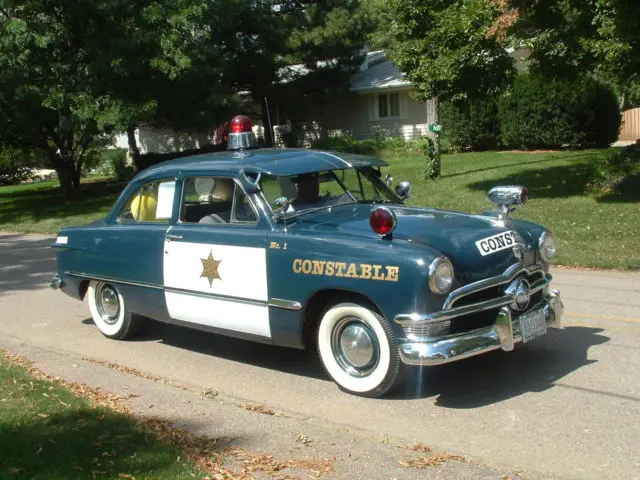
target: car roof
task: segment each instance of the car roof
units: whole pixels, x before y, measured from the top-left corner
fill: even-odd
[[[363,167],[370,166],[388,166],[387,162],[379,158],[362,155],[307,149],[266,148],[252,150],[215,152],[183,157],[162,162],[147,168],[140,173],[138,179],[165,174],[173,174],[178,171],[184,172],[209,170],[214,171],[241,171],[268,174],[279,176],[287,176],[320,171]]]

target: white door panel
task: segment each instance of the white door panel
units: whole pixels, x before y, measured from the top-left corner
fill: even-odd
[[[183,290],[235,297],[266,302],[268,298],[266,263],[266,248],[259,248],[185,242],[179,241],[165,241],[164,268],[164,284],[166,288],[173,288]]]
[[[268,307],[264,305],[248,304],[235,301],[211,298],[190,294],[167,291],[165,295],[167,307],[172,318],[187,322],[267,337],[271,337],[268,313]]]

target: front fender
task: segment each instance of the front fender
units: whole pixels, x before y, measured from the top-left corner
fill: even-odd
[[[311,298],[319,292],[327,290],[354,292],[367,298],[378,307],[382,315],[390,321],[398,313],[430,311],[440,309],[445,298],[433,294],[428,288],[428,271],[430,262],[440,253],[427,247],[414,245],[407,240],[388,240],[376,238],[366,242],[338,235],[312,238],[301,235],[276,233],[270,235],[267,244],[269,297],[293,301],[302,304],[300,322]]]

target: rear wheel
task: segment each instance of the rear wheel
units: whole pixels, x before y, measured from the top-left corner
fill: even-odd
[[[329,375],[342,390],[359,396],[376,397],[384,395],[402,380],[404,367],[399,356],[397,343],[392,330],[384,318],[376,312],[362,305],[354,303],[339,303],[329,308],[324,314],[320,322],[317,333],[318,350],[325,369]]]
[[[124,299],[115,285],[111,283],[96,281],[91,281],[87,291],[89,307],[94,322],[103,335],[109,338],[121,340],[128,339],[134,336],[137,331],[140,322],[139,318],[129,312],[126,307]]]

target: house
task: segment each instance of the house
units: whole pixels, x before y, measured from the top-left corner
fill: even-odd
[[[308,106],[308,120],[301,125],[296,125],[302,132],[300,143],[305,146],[309,146],[313,140],[329,136],[348,135],[358,139],[366,139],[377,135],[394,137],[401,136],[408,140],[427,134],[427,124],[435,120],[435,107],[433,102],[422,102],[412,99],[409,94],[413,86],[385,55],[383,51],[366,52],[365,58],[359,69],[350,79],[350,95],[346,98],[327,102],[321,106]],[[204,132],[179,132],[164,128],[154,128],[150,126],[140,126],[135,133],[137,143],[141,153],[165,153],[197,148],[215,142],[215,126]],[[272,105],[275,137],[276,144],[283,145],[282,135],[293,127],[279,112],[279,105]],[[255,133],[259,136],[263,136],[263,126],[260,117],[252,117]],[[119,148],[129,148],[126,133],[116,137],[115,146]]]
[[[400,72],[391,61],[386,58],[383,51],[368,52],[358,71],[350,79],[350,96],[330,101],[320,106],[308,106],[307,111],[308,121],[302,125],[302,144],[308,146],[314,139],[342,135],[348,135],[358,139],[370,138],[374,136],[395,137],[403,137],[408,140],[427,134],[427,125],[435,120],[435,105],[433,101],[421,102],[413,99],[409,94],[413,87],[404,73]],[[288,129],[287,125],[278,125],[275,129],[277,139],[280,133]]]

